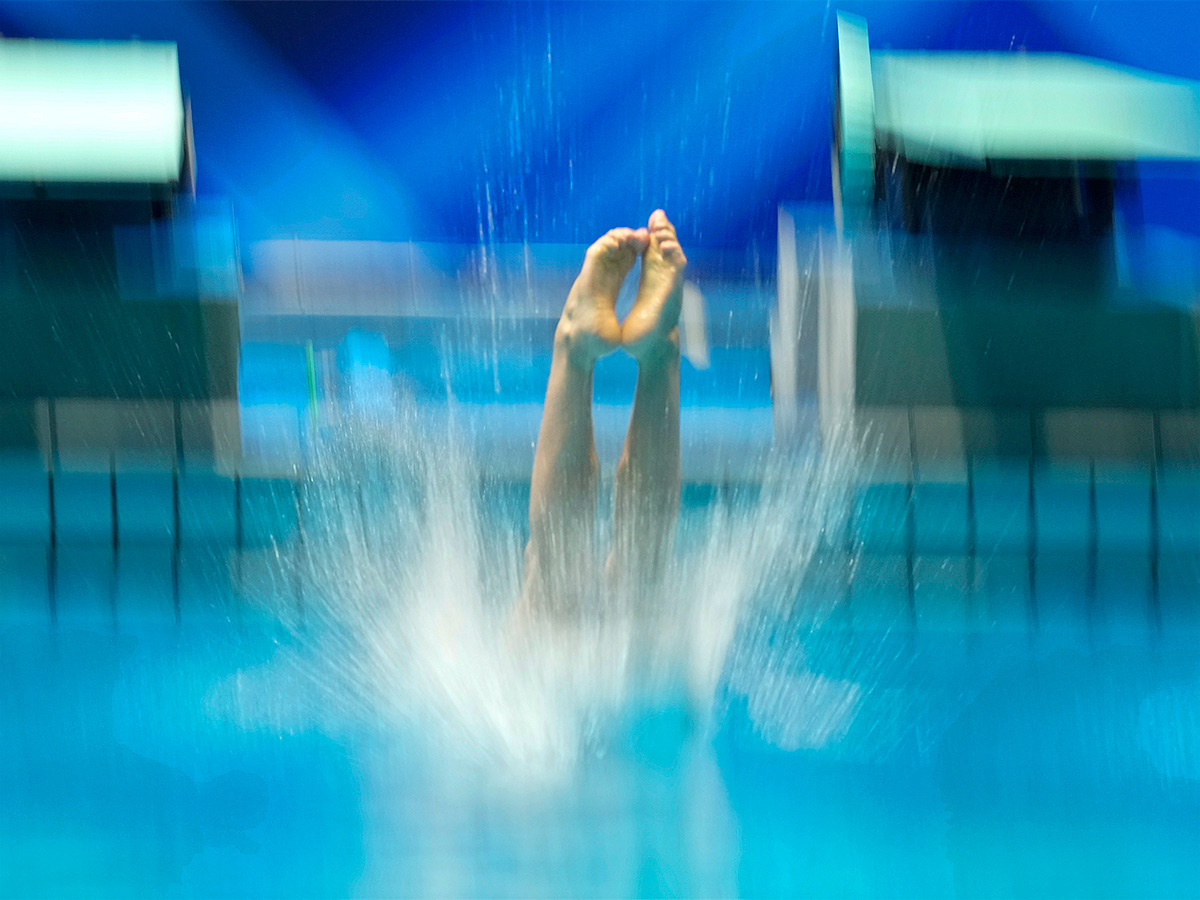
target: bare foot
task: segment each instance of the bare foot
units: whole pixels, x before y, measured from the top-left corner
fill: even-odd
[[[642,269],[635,305],[622,326],[622,342],[626,350],[640,362],[655,360],[678,348],[677,326],[682,302],[683,273],[687,260],[677,238],[676,231],[662,209],[652,212],[648,223],[649,241],[642,258]]]
[[[616,228],[611,230],[589,247],[581,271],[570,292],[556,334],[556,340],[564,341],[573,362],[587,366],[593,364],[596,359],[613,351],[622,344],[622,329],[615,312],[616,295],[638,256],[645,251],[650,240],[647,229]]]

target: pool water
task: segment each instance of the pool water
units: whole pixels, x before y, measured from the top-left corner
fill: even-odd
[[[967,468],[967,482],[874,478],[837,452],[750,465],[769,406],[684,409],[685,436],[700,431],[720,473],[724,432],[746,440],[738,479],[687,483],[673,587],[633,617],[601,620],[598,628],[513,628],[506,606],[518,592],[529,487],[501,465],[492,420],[471,424],[484,449],[482,476],[462,435],[427,431],[384,403],[331,437],[301,479],[205,472],[54,471],[31,465],[0,467],[8,502],[0,517],[0,897],[933,897],[1200,897],[1200,669],[1195,482],[1095,469],[1086,480],[1038,470]],[[508,443],[527,455],[537,411],[533,402]]]
[[[624,694],[620,706],[586,723],[587,735],[559,767],[512,766],[430,715],[393,715],[388,694],[404,685],[370,683],[323,624],[311,583],[280,563],[285,548],[130,544],[4,545],[6,605],[0,625],[0,897],[750,896],[1045,897],[1183,897],[1200,895],[1200,671],[1193,628],[1154,628],[1143,598],[1130,589],[1127,615],[1103,618],[1049,611],[1086,609],[1087,580],[1067,556],[1057,564],[1078,577],[1038,582],[1036,620],[1024,615],[1029,575],[983,557],[974,563],[1011,587],[1019,615],[912,616],[911,588],[859,559],[871,590],[846,588],[839,554],[819,549],[792,603],[766,603],[744,618],[707,706],[669,687]],[[683,530],[711,515],[716,492],[692,488]],[[940,598],[970,609],[994,603],[997,593],[973,589]],[[509,498],[488,508],[520,533],[520,503]],[[919,574],[962,563],[920,560],[917,588],[946,583]],[[493,684],[476,696],[509,701]],[[452,691],[441,712],[454,719]]]

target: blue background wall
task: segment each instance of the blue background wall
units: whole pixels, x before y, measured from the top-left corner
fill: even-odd
[[[233,198],[244,240],[284,235],[375,239],[584,241],[613,224],[639,222],[655,205],[666,205],[693,245],[740,247],[770,255],[779,201],[828,199],[836,8],[866,15],[875,48],[1067,50],[1185,77],[1200,78],[1200,4],[1177,2],[924,2],[831,4],[804,0],[774,3],[268,3],[58,2],[0,3],[0,29],[8,36],[169,40],[179,43],[182,76],[193,107],[200,193]],[[1150,217],[1195,232],[1200,196],[1193,167],[1159,168],[1144,194]]]

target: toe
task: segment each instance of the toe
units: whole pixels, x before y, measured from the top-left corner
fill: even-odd
[[[676,230],[665,212],[657,208],[650,216],[650,220],[648,224],[650,236],[665,260],[677,268],[682,269],[688,262],[683,253],[683,248],[679,246],[679,240]]]
[[[673,231],[669,234],[654,237],[659,247],[659,252],[666,261],[678,269],[682,269],[684,265],[688,264],[688,260],[683,253],[683,247],[679,247],[679,241]]]
[[[660,208],[654,211],[649,217],[648,226],[651,231],[656,231],[663,227],[672,228],[671,224],[664,210]]]
[[[593,243],[586,252],[585,257],[596,263],[604,263],[619,255],[628,239],[628,235],[633,230],[626,228],[619,228],[611,230]]]
[[[603,255],[610,251],[615,244],[607,233],[589,246],[585,255],[588,258],[595,258]]]
[[[686,266],[687,261],[682,249],[678,242],[674,240],[660,242],[660,251],[664,259],[674,267],[681,269]]]
[[[657,209],[651,214],[648,224],[648,229],[653,241],[664,260],[674,267],[681,269],[686,265],[686,258],[679,243],[675,228],[662,209]]]
[[[641,228],[636,230],[629,228],[614,229],[610,234],[614,235],[623,249],[630,249],[640,253],[641,248],[648,242],[649,238],[648,234],[645,228]]]

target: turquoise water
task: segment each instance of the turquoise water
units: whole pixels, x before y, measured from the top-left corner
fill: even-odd
[[[1076,475],[976,470],[965,483],[852,484],[857,473],[802,457],[747,482],[687,485],[673,588],[633,614],[603,616],[582,629],[541,622],[522,632],[506,614],[519,582],[528,486],[476,471],[459,439],[386,418],[338,434],[302,481],[203,474],[55,473],[55,544],[47,544],[46,473],[5,467],[7,543],[0,543],[0,897],[936,897],[1200,897],[1200,680],[1196,532],[1187,501],[1196,485],[1136,473]]]
[[[304,579],[282,584],[271,552],[161,546],[13,546],[3,549],[8,602],[0,630],[5,677],[0,685],[0,896],[170,897],[431,896],[1197,896],[1200,886],[1194,852],[1200,833],[1200,668],[1189,628],[1154,629],[1144,617],[1043,616],[1036,626],[1018,616],[936,626],[907,616],[908,592],[878,577],[871,592],[840,593],[838,565],[818,555],[801,590],[809,602],[754,621],[753,653],[730,653],[710,709],[665,689],[626,695],[620,709],[591,723],[577,754],[547,777],[498,763],[494,755],[454,752],[419,715],[392,716],[378,693],[349,697],[355,676],[333,685],[346,709],[337,709],[310,651],[337,655],[313,617],[299,626],[260,600],[270,594],[298,610],[317,602]],[[1036,594],[1041,609],[1086,609],[1085,579]],[[983,589],[956,598],[967,605],[984,603]],[[1018,595],[1028,575],[1008,573]],[[831,590],[838,601],[812,614]]]

